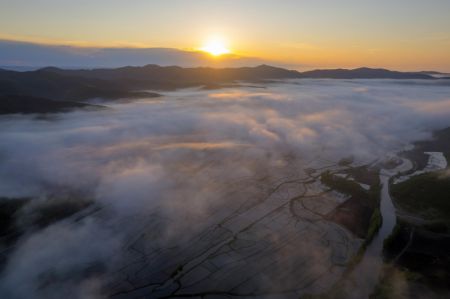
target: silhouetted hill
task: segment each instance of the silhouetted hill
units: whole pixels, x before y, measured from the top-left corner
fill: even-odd
[[[67,101],[57,101],[43,98],[27,96],[17,95],[2,95],[0,98],[0,114],[21,114],[44,113],[66,112],[73,109],[82,108],[100,108],[101,106],[87,104],[83,103]]]
[[[97,83],[100,87],[103,80],[109,81],[122,80],[122,85],[133,85],[137,87],[141,86],[145,88],[162,85],[175,86],[182,86],[201,85],[211,83],[224,83],[238,80],[249,81],[271,79],[306,78],[360,79],[433,79],[434,77],[428,74],[421,72],[401,72],[382,69],[360,68],[350,70],[344,69],[315,70],[311,71],[301,72],[265,65],[254,67],[226,68],[207,68],[203,67],[195,68],[184,68],[177,66],[162,67],[157,65],[148,65],[141,67],[125,67],[113,69],[92,69],[68,70],[52,67],[44,68],[34,72],[24,72],[27,73],[39,73],[47,76],[51,76],[56,74],[68,77],[76,77],[86,79],[94,79],[99,80]]]
[[[56,72],[57,69],[50,68],[28,72],[20,72],[0,70],[0,95],[11,94],[17,94],[48,98],[56,100],[62,100],[77,101],[95,98],[104,98],[111,99],[124,98],[143,97],[145,96],[152,97],[159,96],[154,93],[135,92],[132,88],[125,80],[120,80],[108,81],[95,78],[84,78]]]
[[[204,67],[194,68],[184,68],[177,66],[162,67],[157,65],[147,65],[142,67],[126,67],[114,69],[73,70],[66,70],[55,68],[45,68],[38,71],[42,72],[84,78],[107,80],[124,80],[130,84],[142,85],[147,88],[149,85],[167,84],[176,85],[201,85],[209,83],[216,83],[240,80],[258,80],[282,78],[298,78],[299,72],[265,65],[254,67],[228,68],[208,68]]]
[[[358,68],[353,70],[343,69],[319,70],[308,71],[301,73],[301,77],[306,78],[320,78],[343,79],[432,79],[433,77],[427,74],[414,72],[404,72],[392,71],[384,69]]]
[[[352,70],[341,69],[331,70],[319,70],[303,72],[294,71],[265,65],[254,67],[228,68],[184,68],[176,66],[163,67],[156,65],[147,65],[143,67],[125,67],[114,69],[68,70],[52,67],[26,72],[19,72],[0,69],[0,95],[19,95],[45,98],[56,101],[83,101],[95,98],[111,99],[145,97],[156,97],[160,95],[146,90],[172,90],[180,88],[200,86],[209,87],[213,86],[220,87],[237,81],[258,82],[275,79],[316,78],[351,79],[437,79],[432,76],[422,73],[399,72],[380,69],[361,68]]]
[[[434,71],[421,71],[417,73],[427,74],[436,75],[441,75],[445,73]]]
[[[179,88],[225,83],[241,80],[246,81],[255,81],[280,78],[298,78],[298,72],[286,70],[264,65],[256,67],[230,68],[219,69],[211,68],[183,68],[175,66],[167,67],[162,67],[155,65],[149,65],[142,67],[126,67],[115,69],[67,70],[51,67],[29,72],[20,72],[0,70],[0,94],[17,94],[50,98],[56,100],[65,100],[78,101],[93,98],[103,98],[110,99],[140,97],[155,97],[159,94],[146,92],[141,90],[171,90]]]

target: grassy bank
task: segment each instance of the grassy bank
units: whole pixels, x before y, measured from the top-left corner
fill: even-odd
[[[413,177],[405,182],[399,183],[391,186],[391,191],[395,204],[405,210],[426,220],[430,220],[435,221],[439,220],[444,221],[448,224],[450,223],[450,202],[449,198],[450,190],[450,175],[444,171],[438,171],[440,172],[427,173]]]

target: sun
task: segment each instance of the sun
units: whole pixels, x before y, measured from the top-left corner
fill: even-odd
[[[200,49],[200,50],[208,53],[214,56],[220,56],[222,55],[231,53],[230,49],[226,46],[226,43],[223,38],[217,37],[213,37],[208,39],[205,43]]]

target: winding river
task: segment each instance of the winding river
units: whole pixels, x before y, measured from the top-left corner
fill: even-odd
[[[396,211],[391,198],[389,190],[389,179],[400,172],[409,171],[413,166],[410,160],[402,159],[402,163],[394,169],[382,169],[380,172],[380,182],[382,185],[380,205],[380,210],[383,221],[381,226],[377,234],[367,248],[361,261],[353,270],[345,286],[348,294],[348,298],[357,299],[368,298],[373,291],[379,280],[383,264],[383,256],[382,254],[384,241],[391,233],[396,224]]]

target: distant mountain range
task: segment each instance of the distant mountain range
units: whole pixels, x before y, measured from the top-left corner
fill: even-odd
[[[126,67],[111,69],[92,69],[70,70],[51,67],[44,68],[34,71],[22,72],[0,69],[0,111],[19,112],[26,106],[27,101],[35,108],[36,97],[50,108],[52,102],[45,102],[45,99],[53,101],[69,101],[69,106],[76,102],[81,102],[95,98],[111,99],[145,97],[156,97],[160,95],[147,90],[171,90],[196,86],[211,89],[235,84],[239,81],[254,82],[265,82],[278,79],[305,79],[309,78],[320,79],[326,78],[337,79],[410,79],[437,80],[432,74],[407,72],[400,72],[381,69],[360,68],[351,70],[344,69],[320,70],[301,72],[264,65],[253,67],[227,68],[184,68],[176,66],[164,67],[156,65],[149,65],[142,67]],[[5,97],[16,97],[20,96],[21,103],[16,110],[12,109],[11,100],[6,101]],[[31,113],[33,108],[26,111]]]
[[[423,72],[404,72],[392,71],[384,69],[378,69],[368,68],[362,67],[364,68],[351,69],[353,70],[345,69],[315,70],[300,73],[300,77],[305,78],[319,78],[342,79],[434,79],[434,74],[427,73]]]

